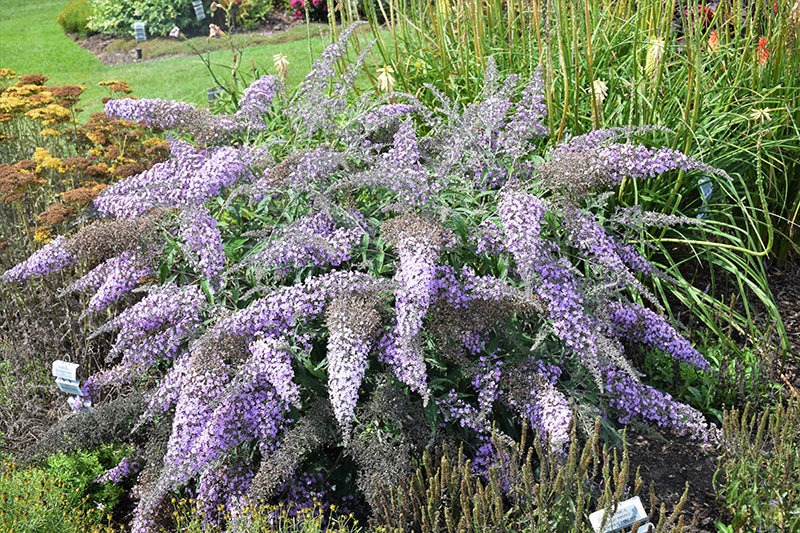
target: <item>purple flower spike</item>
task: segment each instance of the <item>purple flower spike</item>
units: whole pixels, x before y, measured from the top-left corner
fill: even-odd
[[[667,322],[666,318],[636,303],[608,302],[609,320],[611,324],[622,337],[662,350],[677,360],[687,363],[701,370],[706,371],[710,370],[710,364],[698,351]]]
[[[661,427],[667,428],[679,435],[686,435],[696,440],[707,441],[716,441],[718,437],[718,431],[716,427],[707,423],[702,414],[694,408],[679,402],[674,401],[670,395],[637,382],[625,372],[617,368],[606,367],[602,369],[605,379],[606,391],[611,397],[610,405],[620,412],[619,423],[627,424],[635,415],[641,415],[645,421],[655,423]]]
[[[60,235],[40,249],[33,253],[29,258],[4,272],[0,277],[0,281],[21,283],[30,278],[42,276],[61,269],[73,263],[77,258],[67,245],[68,240],[64,237]]]

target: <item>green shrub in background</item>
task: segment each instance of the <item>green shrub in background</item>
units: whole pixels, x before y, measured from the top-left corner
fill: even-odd
[[[215,15],[218,9],[223,14],[224,22],[224,29],[229,30],[236,28],[252,29],[258,26],[259,22],[274,8],[274,0],[221,0],[218,2],[214,2],[216,8],[211,11]]]
[[[91,0],[71,0],[57,18],[57,22],[61,25],[65,33],[72,33],[80,35],[86,35],[92,33],[88,29],[88,20],[92,13]]]

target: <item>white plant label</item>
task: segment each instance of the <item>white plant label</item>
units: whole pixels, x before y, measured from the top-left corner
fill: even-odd
[[[595,532],[596,533],[604,533],[627,532],[636,522],[648,519],[640,499],[638,496],[619,503],[616,511],[610,519],[606,520],[605,525],[602,526],[605,514],[605,510],[599,510],[589,515],[590,522]],[[637,529],[637,533],[647,533],[652,524],[648,523],[641,526]]]

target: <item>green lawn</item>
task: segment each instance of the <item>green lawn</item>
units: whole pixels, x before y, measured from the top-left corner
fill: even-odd
[[[189,54],[108,67],[66,36],[56,21],[58,15],[66,4],[67,0],[42,0],[27,2],[0,1],[0,36],[0,68],[10,68],[19,75],[37,73],[48,76],[51,84],[72,84],[85,85],[87,89],[82,98],[82,106],[87,113],[98,111],[102,108],[101,99],[109,94],[106,89],[98,86],[98,82],[110,79],[127,81],[138,97],[173,99],[200,105],[207,105],[206,90],[214,84],[203,62],[183,43],[177,43],[177,50]],[[308,71],[312,58],[316,58],[330,41],[328,36],[312,38],[309,45],[304,27],[295,27],[291,33],[297,40],[286,42],[276,39],[276,43],[249,47],[244,50],[241,65],[246,71],[252,64],[263,73],[274,73],[272,56],[280,52],[289,57],[290,65],[287,85],[291,87],[300,82]],[[215,72],[229,78],[232,53],[229,49],[209,54],[211,62],[216,65]]]

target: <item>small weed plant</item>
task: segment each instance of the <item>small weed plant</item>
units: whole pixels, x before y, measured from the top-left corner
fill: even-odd
[[[797,531],[800,526],[800,483],[796,474],[800,469],[800,398],[793,396],[760,413],[751,411],[750,406],[741,411],[734,409],[726,412],[722,428],[722,453],[714,479],[717,492],[723,498],[725,508],[732,517],[729,527],[719,523],[721,531],[742,532],[746,531],[769,532]]]
[[[109,468],[117,463],[130,451],[120,447],[104,446],[95,451],[53,456],[42,466],[24,466],[7,457],[0,460],[0,530],[29,533],[44,531],[55,533],[111,533],[118,530],[112,525],[111,513],[123,494],[123,487],[115,483],[103,483],[98,478]]]

